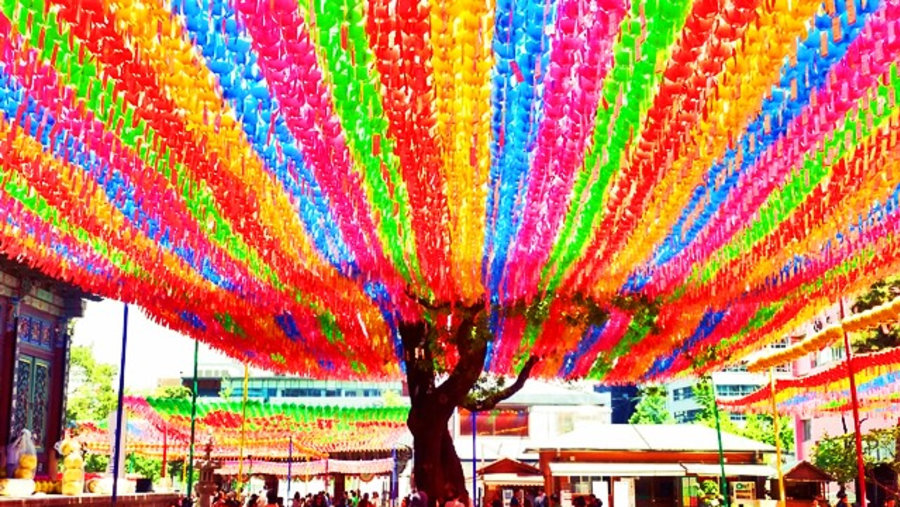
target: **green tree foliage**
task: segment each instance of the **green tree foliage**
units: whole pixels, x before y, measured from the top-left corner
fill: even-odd
[[[126,460],[128,472],[137,474],[144,478],[150,479],[154,482],[158,480],[161,476],[161,459],[147,457],[133,453],[128,455]]]
[[[147,457],[134,453],[130,453],[126,458],[126,470],[130,473],[135,473],[142,477],[152,479],[154,482],[161,477],[161,459]],[[97,454],[89,453],[85,459],[85,471],[89,473],[105,473],[109,462],[109,456],[102,454]],[[171,461],[167,463],[167,472],[169,476],[180,478],[183,464],[183,460]]]
[[[703,378],[692,386],[692,392],[700,407],[700,411],[696,418],[697,422],[713,427],[715,427],[716,409],[715,396],[713,392],[712,382],[707,378]],[[726,422],[731,422],[728,414],[720,410],[719,417],[724,432]]]
[[[155,389],[152,396],[155,398],[177,400],[192,400],[192,390],[182,385],[176,385],[174,386],[162,386]]]
[[[872,352],[900,346],[900,326],[882,325],[871,330],[853,335],[853,347],[855,352],[860,353]],[[852,307],[853,313],[858,313],[884,304],[900,296],[900,277],[894,277],[879,281],[870,286],[869,290],[857,298]]]
[[[99,363],[95,360],[92,348],[87,346],[73,346],[70,351],[69,392],[67,393],[66,419],[69,424],[77,422],[96,421],[105,421],[108,416],[117,406],[117,393],[113,386],[118,368],[110,364]]]
[[[720,427],[722,431],[738,435],[774,446],[775,442],[773,421],[771,415],[759,414],[752,414],[747,416],[745,424],[741,426],[736,425],[730,418],[729,413],[719,410]],[[692,387],[693,393],[701,407],[697,422],[715,428],[715,413],[716,407],[712,384],[708,378],[704,378]],[[794,444],[794,431],[792,421],[789,417],[783,416],[779,418],[779,435],[781,443],[783,449],[792,449]]]
[[[743,428],[740,429],[740,434],[748,438],[775,446],[775,435],[772,415],[764,414],[749,414]],[[788,450],[793,449],[794,445],[794,437],[793,420],[789,417],[783,416],[779,418],[779,435],[782,448]]]
[[[832,437],[827,436],[818,441],[814,449],[812,460],[815,465],[830,474],[840,483],[846,483],[855,480],[858,474],[855,446],[855,436],[852,432],[844,435]],[[867,470],[881,464],[888,464],[896,469],[898,463],[895,446],[900,429],[896,428],[876,430],[864,434],[862,438],[864,460]]]
[[[229,401],[234,394],[234,390],[231,381],[231,378],[221,378],[221,388],[219,392],[219,397],[225,401]],[[191,392],[189,388],[188,390],[189,397]]]
[[[110,458],[106,455],[89,453],[85,458],[85,472],[90,473],[105,473]]]
[[[634,412],[628,422],[634,424],[661,424],[671,423],[675,422],[667,408],[666,399],[666,392],[664,387],[656,386],[646,386],[641,389],[640,400],[637,405]]]

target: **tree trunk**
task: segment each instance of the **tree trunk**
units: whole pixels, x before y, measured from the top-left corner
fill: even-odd
[[[411,405],[407,423],[414,440],[414,456],[413,481],[417,489],[423,491],[428,495],[429,507],[448,496],[467,493],[461,463],[455,450],[449,428],[449,421],[458,406],[462,404],[482,372],[487,346],[487,338],[480,334],[476,321],[477,313],[463,315],[460,323],[451,336],[445,336],[443,340],[438,340],[437,333],[450,331],[438,330],[423,321],[401,324],[399,329],[404,348],[404,359]],[[435,347],[442,342],[455,344],[460,359],[447,377],[439,386],[435,385],[436,376],[434,354]]]
[[[413,479],[417,488],[424,491],[428,496],[430,505],[441,502],[446,498],[467,492],[462,466],[454,446],[452,437],[448,427],[449,417],[433,412],[429,413],[415,406],[410,413],[408,425],[413,435],[414,453]]]
[[[475,494],[467,490],[462,466],[455,449],[448,422],[460,405],[472,411],[490,410],[499,402],[520,390],[537,361],[533,356],[528,359],[513,384],[478,400],[471,400],[467,397],[481,375],[485,361],[489,336],[488,320],[480,305],[467,308],[457,308],[453,315],[458,325],[452,330],[433,326],[424,320],[399,324],[399,330],[403,348],[403,356],[411,405],[407,423],[414,440],[414,453],[413,482],[416,488],[427,493],[430,507],[448,498]],[[436,386],[435,353],[440,354],[439,346],[455,346],[458,360],[441,384]]]

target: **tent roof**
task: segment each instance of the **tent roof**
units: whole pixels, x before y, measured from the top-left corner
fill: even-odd
[[[787,464],[784,474],[784,478],[789,481],[826,482],[831,482],[835,480],[831,475],[807,461],[803,460]]]
[[[478,469],[478,475],[504,474],[525,475],[541,475],[540,470],[533,466],[511,458],[502,458],[483,466]]]
[[[580,389],[552,383],[533,380],[528,380],[522,389],[500,404],[500,406],[521,405],[539,406],[584,405],[600,405],[605,403],[606,398],[598,393],[585,389]]]
[[[697,424],[672,424],[652,425],[630,424],[615,424],[586,427],[545,441],[536,442],[528,449],[537,451],[551,449],[605,451],[685,451],[690,452],[719,451],[716,430]],[[722,431],[723,448],[727,452],[774,452],[773,446]]]

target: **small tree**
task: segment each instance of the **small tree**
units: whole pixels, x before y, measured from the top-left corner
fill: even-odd
[[[716,413],[717,407],[712,382],[708,377],[704,377],[692,387],[693,394],[700,406],[700,411],[697,417],[696,421],[707,426],[716,428]],[[718,408],[719,416],[719,423],[721,430],[733,433],[739,432],[731,420],[729,414]]]
[[[746,423],[743,427],[737,426],[731,419],[728,413],[719,409],[719,417],[721,430],[775,446],[774,427],[771,415],[765,414],[752,414],[747,416]],[[712,383],[708,378],[704,378],[693,387],[693,392],[701,407],[697,422],[715,428],[715,413],[716,407]],[[794,431],[790,417],[781,416],[779,420],[779,435],[782,447],[786,449],[792,448],[794,444]]]
[[[776,444],[773,420],[772,416],[767,414],[750,414],[747,417],[744,427],[740,429],[740,433],[745,437],[774,446]],[[791,418],[786,416],[781,416],[779,419],[779,436],[781,445],[786,449],[792,449],[794,445],[794,431],[792,426],[793,422]]]
[[[127,458],[131,472],[135,473],[154,482],[156,482],[161,476],[161,469],[162,463],[160,459],[143,456],[135,453],[130,453]]]
[[[219,391],[219,397],[225,401],[229,401],[233,395],[234,389],[232,386],[230,377],[223,377],[221,380],[221,387]],[[188,391],[190,395],[190,390],[188,390]]]
[[[854,352],[859,353],[871,352],[900,346],[900,326],[892,326],[885,324],[854,335],[853,346]],[[857,298],[852,306],[852,312],[858,313],[884,304],[900,296],[900,276],[879,281],[870,286],[869,290]]]
[[[854,481],[858,476],[858,469],[855,446],[855,433],[846,434],[832,437],[827,436],[818,441],[813,451],[813,463],[834,477],[836,481],[842,484]],[[895,427],[890,429],[874,430],[862,436],[864,462],[866,467],[870,469],[880,464],[888,464],[896,469],[897,463],[895,444],[899,430]]]
[[[668,410],[666,400],[666,393],[665,388],[658,386],[645,386],[641,388],[640,399],[629,421],[632,424],[663,424],[675,422]]]
[[[163,386],[156,388],[153,394],[153,397],[162,399],[183,400],[190,400],[192,397],[192,390],[182,385],[175,385],[173,386]]]
[[[70,351],[69,390],[67,394],[66,419],[68,424],[86,421],[105,421],[108,416],[117,407],[117,395],[113,385],[118,370],[116,366],[110,364],[98,363],[94,357],[93,350],[90,346],[73,346]]]

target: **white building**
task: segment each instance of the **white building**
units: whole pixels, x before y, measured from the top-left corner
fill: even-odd
[[[508,458],[536,465],[538,458],[537,454],[526,452],[527,448],[533,448],[535,442],[548,440],[581,428],[597,425],[607,425],[611,423],[611,410],[608,404],[609,397],[594,392],[587,387],[570,387],[560,384],[529,380],[519,392],[499,404],[494,410],[475,415],[477,430],[473,438],[471,414],[461,409],[451,420],[451,430],[458,454],[463,464],[465,473],[471,478],[473,455],[477,465],[487,464],[502,458]]]
[[[746,359],[723,370],[712,374],[712,379],[715,386],[716,394],[719,399],[738,398],[749,394],[769,383],[768,373],[748,373],[746,366],[747,362],[774,349],[787,347],[789,339],[773,344],[759,352],[751,355]],[[696,420],[701,410],[701,406],[693,392],[693,388],[697,383],[697,379],[680,379],[666,383],[668,409],[676,423],[688,423]],[[776,368],[776,378],[789,378],[791,374],[791,365],[783,365]],[[739,423],[745,419],[744,414],[730,414],[731,420]]]

